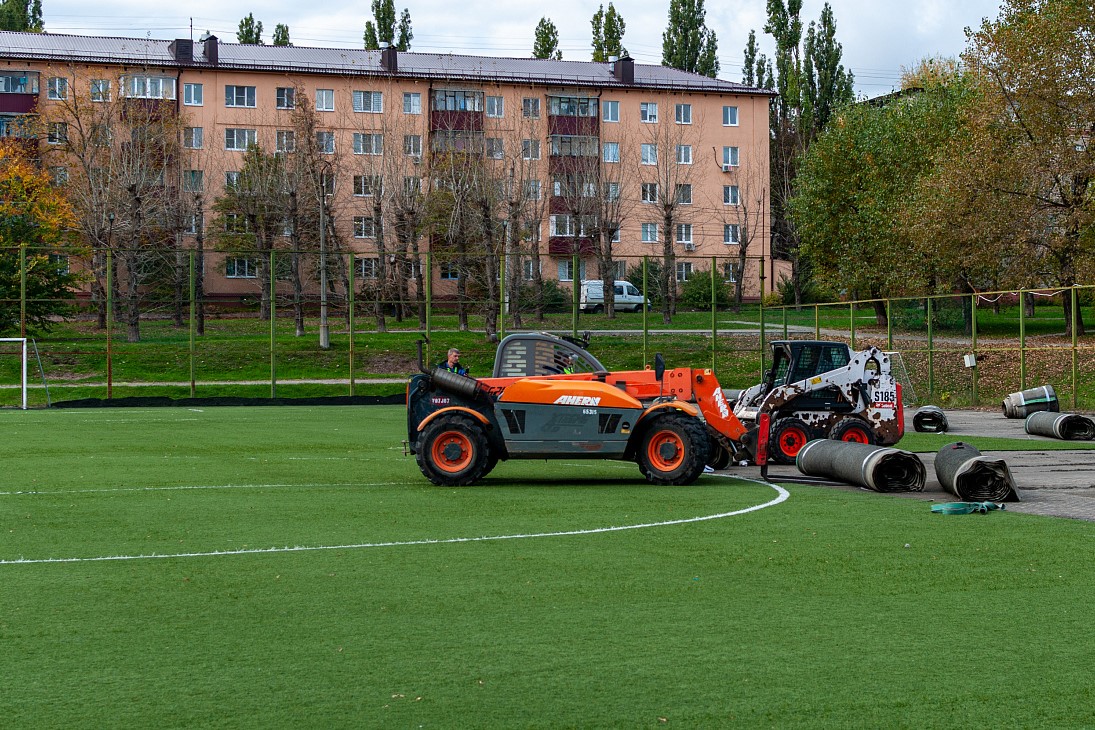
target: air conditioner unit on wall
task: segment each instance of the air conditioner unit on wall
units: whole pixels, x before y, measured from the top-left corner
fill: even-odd
[[[696,243],[686,242],[688,243],[684,243],[684,250],[687,251],[695,251],[696,247]]]
[[[732,165],[728,164],[723,164],[722,166],[722,170],[724,173],[728,173],[733,171],[734,167]]]

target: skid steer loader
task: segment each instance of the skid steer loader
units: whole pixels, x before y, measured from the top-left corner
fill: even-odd
[[[407,388],[408,444],[423,474],[433,483],[446,486],[470,485],[488,474],[501,459],[591,458],[635,461],[646,479],[656,484],[679,485],[694,483],[710,460],[724,467],[734,453],[745,459],[755,458],[754,450],[745,451],[746,429],[733,413],[712,371],[688,368],[667,369],[659,354],[652,369],[611,373],[579,343],[544,334],[521,334],[508,336],[498,347],[493,378],[476,379],[439,369],[425,369],[419,349],[420,374],[412,376]]]
[[[845,343],[808,340],[780,340],[771,343],[772,364],[763,381],[738,395],[732,410],[742,423],[751,427],[763,413],[771,422],[768,438],[768,458],[775,463],[793,463],[800,449],[811,439],[828,438],[887,446],[897,443],[903,435],[904,423],[900,384],[892,373],[890,356],[874,347],[855,353]]]

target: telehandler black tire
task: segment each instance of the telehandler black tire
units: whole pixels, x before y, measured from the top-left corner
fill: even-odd
[[[716,470],[721,470],[727,468],[730,464],[732,460],[732,454],[719,443],[710,437],[710,450],[707,465]]]
[[[654,415],[642,435],[636,457],[641,473],[652,483],[663,485],[685,485],[693,483],[701,475],[710,455],[710,440],[703,424],[698,418],[676,411]]]
[[[484,476],[497,461],[491,457],[489,442],[482,424],[468,416],[460,414],[446,414],[438,417],[427,425],[418,438],[416,450],[416,460],[422,473],[433,483],[442,486],[464,486],[472,484]]]

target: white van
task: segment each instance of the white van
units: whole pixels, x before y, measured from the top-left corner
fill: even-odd
[[[617,311],[626,311],[639,312],[645,304],[649,310],[649,302],[645,301],[640,291],[628,281],[616,280],[614,287],[614,306]],[[604,310],[604,301],[603,280],[585,280],[581,285],[579,305],[582,312],[600,312]]]

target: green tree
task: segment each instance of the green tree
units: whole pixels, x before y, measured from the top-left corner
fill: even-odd
[[[399,18],[397,29],[396,10],[393,0],[373,0],[371,7],[374,19],[366,22],[364,37],[365,48],[371,50],[378,50],[384,42],[402,51],[410,50],[410,43],[413,37],[411,17],[408,9],[404,8]]]
[[[764,54],[758,54],[755,30],[750,30],[746,48],[744,53],[743,78],[742,83],[748,86],[770,89],[774,88],[774,81],[771,63]]]
[[[554,23],[548,17],[542,17],[536,27],[532,54],[533,58],[562,60],[562,54],[559,45],[558,31]]]
[[[983,239],[1001,236],[999,240],[1021,244],[1021,251],[1009,259],[1008,277],[1017,286],[1071,286],[1090,277],[1095,266],[1095,201],[1090,180],[1095,169],[1095,85],[1092,81],[1092,36],[1095,31],[1095,6],[1084,0],[1005,0],[996,21],[987,21],[972,36],[963,60],[977,78],[979,91],[965,116],[965,136],[944,150],[938,176],[932,181],[941,205],[934,219],[937,230],[951,236],[956,228],[966,238],[978,231]],[[1063,300],[1067,330],[1071,333],[1071,297],[1065,296]],[[974,209],[955,210],[959,201],[977,203]],[[1084,322],[1077,311],[1077,334],[1084,333]],[[945,214],[962,213],[946,227]]]
[[[597,62],[605,62],[611,57],[619,58],[629,55],[626,49],[622,45],[622,38],[625,32],[626,23],[610,1],[607,12],[602,4],[591,20],[593,37],[592,44],[593,50],[592,61]]]
[[[663,33],[663,52],[662,65],[715,78],[720,67],[717,55],[717,39],[714,31],[706,27],[705,20],[706,13],[703,0],[670,0],[668,26]]]
[[[289,27],[285,24],[280,23],[276,25],[273,35],[272,44],[275,46],[291,46],[289,31]]]
[[[251,13],[240,21],[237,33],[237,39],[239,43],[244,44],[263,45],[262,37],[263,25],[261,21],[256,21]]]
[[[913,294],[933,285],[942,273],[941,260],[946,257],[936,240],[925,246],[908,223],[916,218],[908,212],[920,181],[934,173],[937,154],[958,133],[961,113],[966,97],[963,85],[958,83],[895,99],[883,107],[863,104],[848,106],[813,142],[797,173],[797,192],[791,208],[794,223],[803,240],[802,252],[814,265],[814,278],[822,285],[863,298],[879,299],[887,295]],[[878,324],[886,324],[886,310],[881,299],[875,305]]]
[[[774,79],[769,65],[763,85],[778,92],[771,109],[771,202],[773,251],[777,256],[792,261],[792,287],[796,293],[796,303],[801,301],[801,293],[811,274],[809,262],[801,257],[799,251],[800,237],[794,226],[790,212],[798,165],[815,137],[825,127],[835,110],[853,100],[853,77],[841,64],[842,49],[835,39],[836,26],[830,6],[826,2],[819,23],[810,22],[805,38],[800,14],[803,0],[767,0],[768,19],[764,29],[775,40]],[[759,71],[754,68],[754,80],[759,82]]]
[[[42,7],[41,0],[1,0],[0,5],[0,30],[17,31],[44,32],[44,26],[42,18]]]
[[[75,215],[63,194],[51,185],[49,176],[28,159],[24,148],[16,141],[4,140],[0,142],[0,334],[21,333],[21,299],[23,271],[26,279],[26,331],[49,330],[55,317],[68,311],[73,288],[79,281],[59,256],[74,253],[71,232],[75,225]]]

